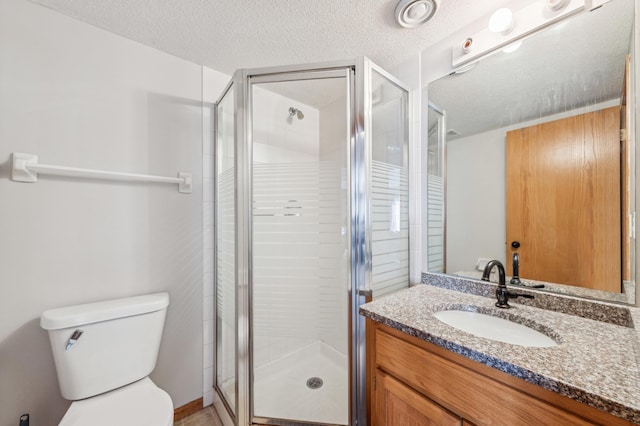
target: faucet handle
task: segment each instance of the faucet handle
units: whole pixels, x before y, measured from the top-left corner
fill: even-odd
[[[535,298],[533,295],[520,293],[510,292],[508,292],[509,299],[510,298],[515,298],[520,297],[529,299],[533,299]]]
[[[520,297],[531,299],[535,299],[533,295],[520,293],[511,292],[506,290],[506,286],[499,286],[496,290],[496,295],[497,301],[495,305],[496,307],[504,309],[508,309],[511,307],[508,303],[509,299],[514,299]]]

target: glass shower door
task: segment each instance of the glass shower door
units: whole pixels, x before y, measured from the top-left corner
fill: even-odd
[[[253,404],[254,422],[263,423],[267,419],[281,419],[289,421],[347,425],[349,420],[349,344],[348,296],[350,275],[349,228],[349,97],[348,70],[310,73],[278,76],[277,81],[270,81],[271,75],[251,80],[253,166],[252,171],[252,280]]]
[[[427,215],[427,246],[428,260],[427,271],[442,273],[446,272],[445,217],[445,197],[446,189],[445,158],[446,140],[445,113],[436,106],[430,103],[428,107],[428,121],[427,184],[427,201],[426,205]]]
[[[409,205],[408,134],[408,92],[382,73],[372,68],[371,77],[371,121],[370,125],[371,169],[369,180],[372,266],[370,284],[373,298],[406,288],[409,283]]]

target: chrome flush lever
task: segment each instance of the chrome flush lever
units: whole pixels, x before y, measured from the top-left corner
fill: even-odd
[[[66,350],[69,350],[77,341],[81,336],[83,334],[83,330],[78,329],[73,332],[66,345]]]

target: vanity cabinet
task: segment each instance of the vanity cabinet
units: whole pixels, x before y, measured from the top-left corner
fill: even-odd
[[[381,324],[369,320],[369,373],[370,386],[369,405],[371,424],[375,426],[462,425],[468,426],[501,425],[627,425],[631,423],[607,413],[527,382]]]

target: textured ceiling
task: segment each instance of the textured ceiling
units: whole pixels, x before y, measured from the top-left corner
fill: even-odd
[[[447,130],[455,129],[462,137],[527,121],[621,97],[626,55],[630,50],[633,25],[633,2],[628,0],[613,0],[590,13],[583,13],[525,40],[519,50],[509,54],[500,52],[481,61],[468,72],[445,77],[429,85],[429,99],[447,113]],[[457,137],[450,135],[448,141]]]
[[[358,56],[366,56],[393,73],[399,64],[453,32],[487,15],[498,7],[523,0],[442,0],[438,13],[425,27],[417,29],[404,29],[395,22],[393,13],[398,0],[181,0],[31,0],[34,2],[109,31],[230,75],[235,69],[352,59]]]
[[[393,73],[404,61],[464,28],[483,26],[491,12],[506,5],[517,9],[536,0],[443,0],[435,17],[424,28],[406,29],[399,26],[393,16],[397,0],[181,0],[30,0],[103,29],[230,75],[237,69],[331,61],[366,56]],[[466,135],[549,114],[597,100],[608,99],[620,91],[621,63],[617,58],[627,50],[633,15],[629,8],[634,4],[629,0],[614,0],[594,12],[582,15],[527,40],[519,51],[511,54],[498,54],[484,60],[468,73],[449,77],[430,87],[430,97],[448,112],[448,126]],[[297,94],[298,100],[310,105],[319,106],[331,100],[329,94],[306,89]],[[577,26],[572,36],[564,35],[564,26]],[[613,17],[602,17],[611,10],[615,8]]]

